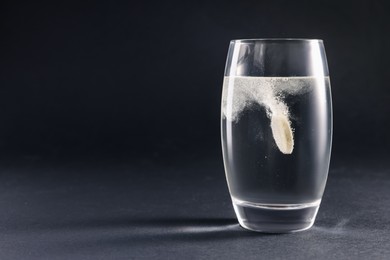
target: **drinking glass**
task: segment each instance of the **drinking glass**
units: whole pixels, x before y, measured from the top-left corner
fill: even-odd
[[[305,230],[311,227],[315,220],[326,184],[330,160],[332,133],[332,109],[330,83],[326,56],[322,40],[312,39],[245,39],[231,41],[228,53],[223,84],[221,120],[222,147],[227,183],[236,215],[241,226],[250,230],[269,233],[281,233]]]

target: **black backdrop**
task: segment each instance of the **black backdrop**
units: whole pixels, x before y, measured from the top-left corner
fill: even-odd
[[[390,104],[390,88],[386,82],[388,71],[390,9],[384,0],[330,1],[315,0],[301,1],[262,0],[244,1],[104,1],[81,1],[77,3],[0,1],[0,259],[141,259],[253,259],[342,259],[387,259],[390,254],[389,237],[390,196],[389,192]],[[334,110],[334,138],[331,168],[321,207],[314,227],[306,232],[275,236],[243,231],[237,224],[225,180],[220,145],[220,99],[225,61],[230,39],[261,37],[320,38],[324,40],[331,76]]]
[[[45,158],[86,157],[168,159],[175,160],[180,157],[208,156],[212,158],[221,158],[219,120],[220,99],[223,74],[229,40],[240,38],[291,37],[324,39],[331,76],[334,110],[334,135],[333,156],[377,154],[387,155],[390,142],[389,134],[390,90],[386,80],[389,69],[389,8],[385,1],[276,1],[177,1],[145,1],[121,3],[110,1],[96,3],[92,1],[76,4],[3,2],[1,6],[0,77],[0,152],[2,156],[19,158],[32,156]]]

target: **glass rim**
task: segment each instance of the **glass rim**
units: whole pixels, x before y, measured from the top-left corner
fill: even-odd
[[[322,39],[318,39],[300,38],[251,38],[247,39],[235,39],[231,40],[232,43],[236,43],[255,42],[268,42],[266,41],[272,42],[270,41],[277,42],[323,42],[323,40]]]

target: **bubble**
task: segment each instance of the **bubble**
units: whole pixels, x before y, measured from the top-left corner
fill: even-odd
[[[285,154],[291,154],[293,150],[294,144],[293,128],[291,126],[289,108],[283,100],[283,97],[287,94],[293,95],[302,94],[310,89],[311,81],[316,79],[313,77],[225,77],[224,80],[222,100],[222,112],[228,121],[238,122],[241,112],[252,104],[256,103],[266,108],[267,114],[271,121],[270,125],[275,142],[280,151]]]

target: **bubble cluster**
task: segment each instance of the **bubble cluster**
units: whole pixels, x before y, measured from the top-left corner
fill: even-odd
[[[222,101],[222,112],[227,120],[234,122],[238,121],[242,111],[249,107],[251,104],[256,103],[266,108],[267,114],[271,121],[270,125],[275,142],[280,151],[285,154],[290,154],[293,152],[294,144],[293,130],[291,125],[289,109],[283,99],[286,94],[293,95],[301,94],[309,90],[313,77],[224,77]]]

